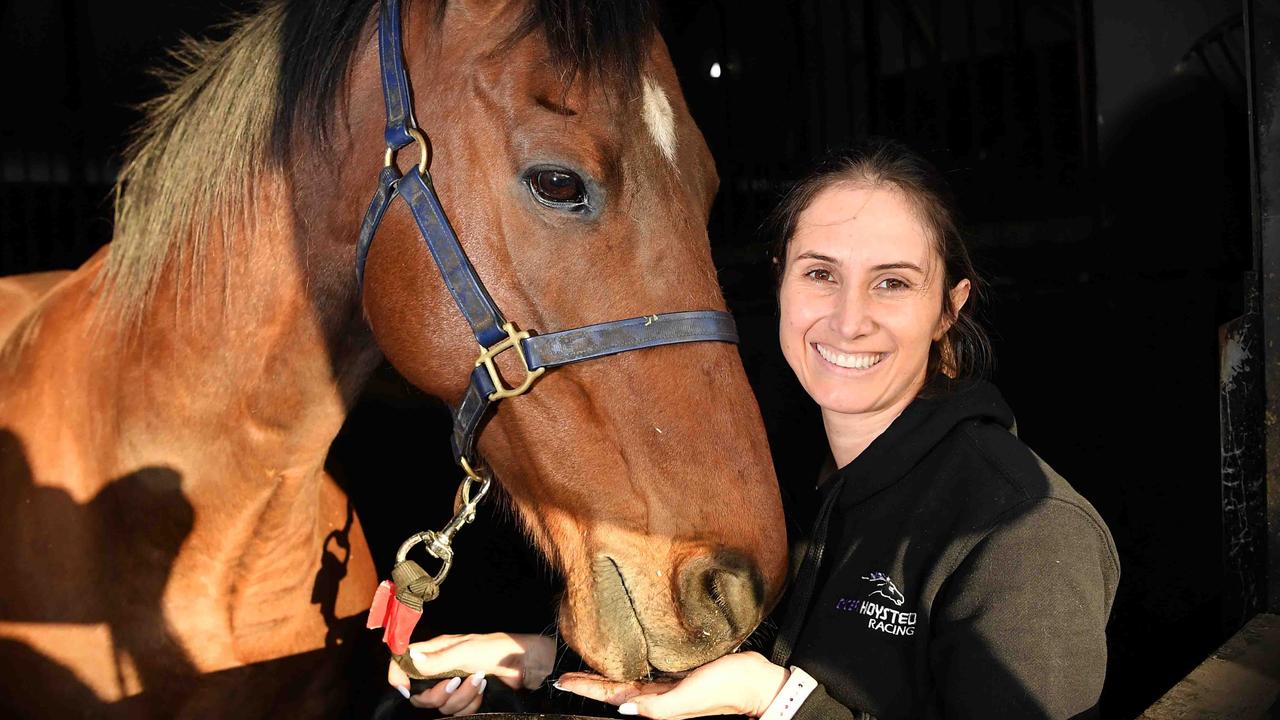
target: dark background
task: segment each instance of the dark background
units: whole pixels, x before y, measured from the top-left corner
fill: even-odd
[[[1099,509],[1119,545],[1124,572],[1110,628],[1111,662],[1103,709],[1109,717],[1133,717],[1177,681],[1261,607],[1259,547],[1224,526],[1223,458],[1220,449],[1220,326],[1244,314],[1254,260],[1250,239],[1249,152],[1240,3],[1223,0],[1044,1],[1040,0],[813,0],[767,3],[699,0],[665,3],[662,25],[689,104],[717,160],[722,184],[709,231],[723,284],[742,331],[744,360],[760,399],[782,481],[812,478],[826,450],[819,419],[777,351],[772,281],[758,224],[781,192],[821,152],[874,133],[901,138],[946,170],[962,202],[972,249],[992,288],[985,315],[995,341],[998,383],[1017,413],[1020,435]],[[109,188],[136,104],[160,90],[146,72],[182,34],[219,36],[216,24],[251,2],[100,3],[11,0],[0,8],[0,56],[8,107],[0,112],[0,275],[75,266],[110,237]],[[384,368],[335,444],[331,465],[351,490],[382,565],[405,534],[443,522],[453,493],[445,414]],[[527,549],[500,503],[459,539],[459,564],[441,600],[429,608],[426,631],[541,630],[548,626],[555,581]]]

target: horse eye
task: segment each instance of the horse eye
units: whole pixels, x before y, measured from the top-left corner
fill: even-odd
[[[557,169],[540,169],[532,172],[527,178],[528,185],[535,198],[542,204],[555,209],[580,210],[587,208],[587,198],[584,183],[578,175],[570,171]]]

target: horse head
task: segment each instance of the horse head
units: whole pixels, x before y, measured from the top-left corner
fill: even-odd
[[[869,594],[873,596],[878,595],[890,601],[897,606],[903,605],[905,601],[905,597],[886,573],[874,572],[869,575],[861,578],[872,583],[874,588]]]
[[[718,181],[713,160],[681,97],[676,74],[645,6],[635,3],[588,3],[571,10],[559,2],[530,1],[414,3],[404,9],[404,60],[413,90],[413,112],[430,142],[430,174],[439,199],[471,263],[496,304],[519,328],[542,332],[686,310],[725,310],[705,229]],[[735,346],[717,341],[645,348],[554,369],[537,379],[528,393],[498,404],[479,436],[478,449],[537,545],[565,577],[560,626],[564,637],[594,668],[616,679],[691,668],[735,648],[753,630],[781,588],[786,562],[781,507],[763,427]],[[395,367],[416,386],[456,406],[464,394],[479,351],[404,203],[391,203],[364,262],[363,307],[378,344]],[[373,49],[363,49],[353,67],[349,120],[354,146],[381,160],[383,107]],[[521,384],[526,372],[515,352],[495,358],[503,384]],[[377,169],[358,162],[344,176],[344,187],[372,188]],[[403,169],[427,157],[414,148],[395,160]]]

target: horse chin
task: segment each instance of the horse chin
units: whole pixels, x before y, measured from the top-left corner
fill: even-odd
[[[592,669],[604,676],[616,680],[633,680],[648,675],[651,669],[648,657],[648,642],[620,568],[612,558],[601,554],[592,562],[590,588],[581,588],[584,592],[582,597],[576,597],[572,590],[565,596],[561,614],[561,631],[566,640]]]
[[[598,673],[614,680],[633,680],[651,676],[655,673],[680,673],[710,661],[728,652],[741,642],[742,638],[728,637],[720,633],[690,632],[679,621],[671,622],[677,613],[660,611],[672,598],[664,595],[659,588],[646,586],[641,576],[629,578],[623,567],[612,558],[602,555],[593,560],[591,571],[591,588],[582,588],[584,596],[576,597],[572,591],[566,595],[561,615],[561,631],[567,643]]]

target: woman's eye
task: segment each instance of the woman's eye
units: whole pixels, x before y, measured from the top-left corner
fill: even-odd
[[[910,287],[908,283],[898,278],[887,278],[878,283],[876,287],[879,288],[894,291],[907,289]]]
[[[541,169],[533,172],[527,176],[527,182],[531,192],[538,201],[544,205],[557,209],[581,210],[587,208],[587,198],[584,183],[578,175],[570,171],[558,169]]]
[[[813,280],[821,282],[830,282],[834,280],[832,273],[828,270],[820,268],[811,270],[805,273],[805,276]]]

